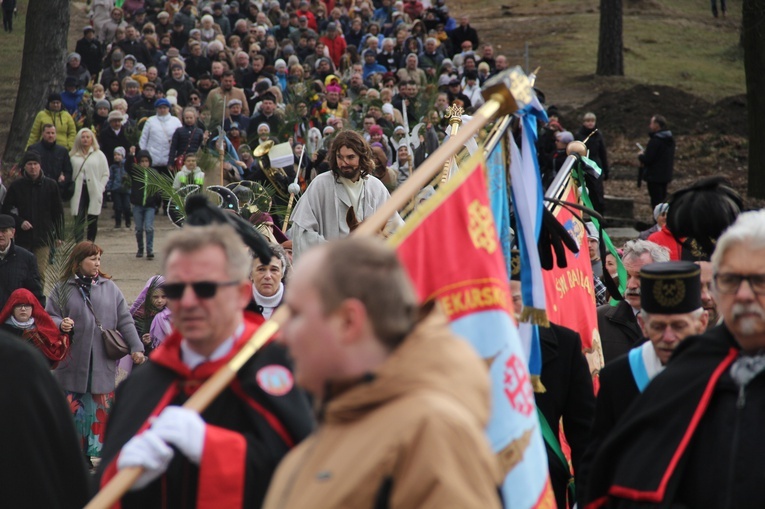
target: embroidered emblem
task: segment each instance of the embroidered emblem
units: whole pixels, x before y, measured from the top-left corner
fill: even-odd
[[[294,381],[292,373],[286,368],[280,365],[269,365],[262,368],[257,372],[256,379],[259,386],[267,393],[273,396],[282,396],[290,392],[294,385]]]
[[[671,308],[676,306],[684,300],[686,292],[685,283],[679,279],[675,279],[671,280],[658,280],[653,289],[653,295],[656,300],[661,306]]]
[[[527,416],[534,410],[535,406],[534,397],[525,363],[516,355],[512,355],[506,363],[504,378],[504,391],[512,408],[516,411]]]
[[[477,249],[485,249],[489,254],[493,254],[497,247],[496,234],[494,230],[494,224],[491,210],[486,206],[482,205],[478,200],[474,200],[468,207],[469,231],[472,242]]]

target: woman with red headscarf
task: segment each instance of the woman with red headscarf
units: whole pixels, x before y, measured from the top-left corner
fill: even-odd
[[[71,342],[69,335],[73,328],[74,323],[70,317],[62,320],[60,328],[56,326],[50,316],[40,304],[36,298],[29,290],[21,288],[14,291],[11,295],[0,313],[0,328],[27,341],[44,355],[53,369],[67,356]]]

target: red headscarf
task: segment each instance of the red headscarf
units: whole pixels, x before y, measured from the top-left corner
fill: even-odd
[[[70,345],[70,339],[68,335],[60,331],[50,316],[42,307],[37,299],[29,290],[22,288],[14,291],[11,295],[0,313],[0,323],[5,323],[12,314],[15,306],[22,304],[30,304],[32,308],[32,316],[35,320],[33,328],[25,331],[21,336],[29,341],[45,355],[51,362],[58,363],[67,355]]]

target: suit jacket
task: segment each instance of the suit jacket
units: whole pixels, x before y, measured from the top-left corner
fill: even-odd
[[[605,365],[625,354],[631,349],[641,344],[645,341],[632,308],[626,301],[621,301],[617,306],[604,305],[597,308],[598,327],[601,338]]]
[[[570,446],[574,473],[578,472],[581,459],[587,446],[589,432],[595,409],[595,399],[591,376],[587,362],[582,352],[582,343],[578,333],[570,329],[552,323],[550,328],[539,327],[542,358],[541,380],[547,392],[535,394],[536,404],[546,419],[555,436],[559,436],[559,424],[562,417],[566,440]],[[558,507],[562,509],[566,508],[566,491],[568,480],[568,473],[551,448],[546,444],[550,476]]]

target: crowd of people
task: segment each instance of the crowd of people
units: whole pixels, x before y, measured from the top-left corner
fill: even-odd
[[[40,403],[18,411],[61,421],[55,443],[40,444],[39,457],[50,455],[68,466],[33,494],[24,481],[9,489],[9,500],[25,505],[79,507],[124,468],[140,466],[143,474],[121,501],[121,507],[502,507],[499,487],[504,476],[486,438],[490,389],[484,362],[449,330],[445,319],[432,302],[421,303],[394,252],[376,239],[345,238],[384,205],[391,193],[444,139],[448,106],[455,103],[470,112],[481,106],[480,84],[509,65],[470,25],[467,15],[453,18],[442,0],[430,5],[419,0],[362,2],[137,0],[91,0],[91,23],[66,61],[65,91],[51,94],[35,121],[17,178],[9,187],[0,214],[0,327],[14,338],[13,352],[31,378],[50,369],[56,382],[36,380],[5,400],[33,397]],[[764,212],[744,212],[740,197],[717,179],[669,195],[675,147],[666,119],[657,113],[650,118],[650,140],[637,156],[650,195],[656,224],[603,258],[601,232],[590,222],[587,233],[603,359],[597,396],[579,333],[556,324],[540,329],[543,393],[535,394],[547,450],[551,487],[558,507],[630,507],[644,503],[662,507],[760,507],[761,445],[757,439],[765,341]],[[281,230],[278,212],[265,207],[249,218],[190,198],[184,226],[165,239],[161,275],[151,276],[131,304],[101,265],[103,250],[95,242],[104,205],[112,202],[116,228],[135,227],[136,257],[154,258],[154,214],[172,206],[167,195],[149,185],[151,169],[165,176],[173,189],[249,180],[277,188],[272,200],[286,203],[291,183],[301,190],[288,233]],[[586,188],[594,212],[604,212],[604,181],[610,175],[606,143],[592,111],[574,132],[564,128],[557,108],[549,105],[537,146],[541,181],[548,187],[561,169],[571,142],[582,141],[588,149]],[[278,340],[268,342],[241,366],[234,380],[200,413],[181,407],[201,385],[245,348],[248,339],[283,307],[289,311]],[[61,247],[66,203],[79,228],[63,274],[48,282],[51,251]],[[271,172],[258,155],[287,143],[292,163]],[[715,232],[692,232],[701,211],[715,217]],[[221,147],[225,173],[199,167]],[[509,281],[515,314],[522,315],[521,282]],[[387,219],[383,236],[404,224],[397,212]],[[123,343],[118,357],[110,349],[115,333]],[[570,446],[570,464],[561,451],[561,433]]]

